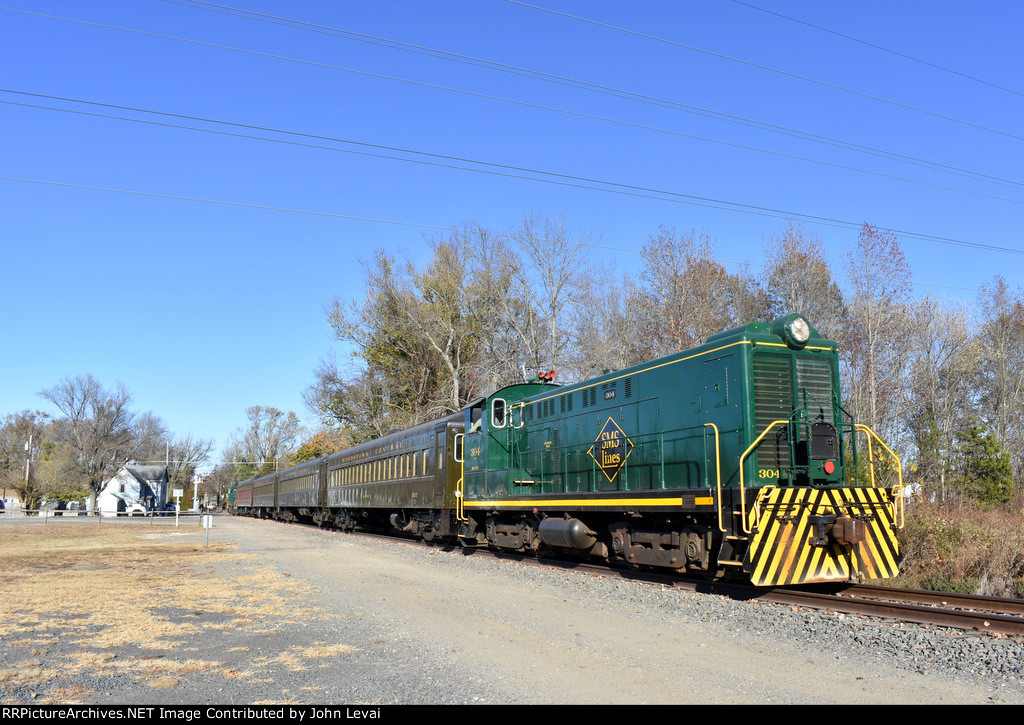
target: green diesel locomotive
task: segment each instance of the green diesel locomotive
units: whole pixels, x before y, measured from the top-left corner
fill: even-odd
[[[789,315],[769,323],[757,322],[710,337],[702,346],[572,385],[554,385],[551,375],[503,388],[450,416],[270,476],[238,484],[235,512],[307,520],[349,528],[389,525],[424,537],[525,552],[547,550],[571,551],[628,566],[699,572],[711,577],[735,576],[760,586],[886,578],[896,575],[900,558],[896,532],[902,524],[902,483],[898,458],[866,427],[855,423],[841,405],[836,343],[821,338],[801,315]]]

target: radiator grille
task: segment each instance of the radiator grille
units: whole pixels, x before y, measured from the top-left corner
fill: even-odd
[[[794,409],[792,356],[786,355],[768,355],[754,355],[753,368],[755,414],[755,432],[757,436],[776,420],[789,420]],[[776,426],[762,441],[757,450],[757,467],[763,469],[782,469],[790,467],[788,426]]]
[[[774,428],[757,448],[757,467],[764,469],[784,469],[791,466],[789,444],[792,435],[797,443],[806,442],[808,424],[822,421],[834,425],[833,370],[831,361],[827,358],[764,353],[754,356],[753,366],[754,384],[755,433],[759,435],[775,420],[790,420],[795,409],[806,407],[807,419],[800,418],[795,431],[789,426]]]
[[[796,360],[798,402],[802,407],[805,402],[809,419],[813,422],[822,421],[835,425],[833,402],[832,369],[830,360],[821,358],[801,357]]]

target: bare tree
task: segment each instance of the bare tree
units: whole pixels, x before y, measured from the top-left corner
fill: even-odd
[[[354,444],[380,436],[388,432],[392,418],[388,413],[385,392],[385,383],[369,369],[347,373],[342,368],[335,353],[331,351],[322,358],[314,372],[314,381],[302,394],[308,409],[326,426],[343,428],[351,437]]]
[[[435,378],[435,394],[424,414],[428,419],[457,410],[480,392],[474,386],[471,371],[485,323],[485,311],[475,304],[475,285],[467,272],[463,240],[450,238],[432,243],[434,258],[429,267],[421,274],[410,269],[414,291],[406,301],[406,321],[429,354]]]
[[[461,370],[461,339],[445,339],[443,329],[445,322],[456,323],[459,315],[440,311],[435,315],[427,309],[435,298],[432,291],[425,298],[417,288],[411,263],[399,264],[389,255],[379,250],[370,262],[364,262],[366,298],[361,305],[335,299],[329,312],[329,319],[337,339],[354,345],[359,373],[381,383],[380,400],[389,427],[402,427],[429,418],[439,409],[445,409],[461,387],[462,381],[440,380],[442,368]],[[436,296],[442,308],[451,302],[451,296],[439,292]],[[447,350],[449,356],[444,363],[437,358],[437,347]]]
[[[909,334],[911,289],[911,271],[895,236],[864,223],[856,244],[847,254],[847,270],[853,295],[848,301],[848,322],[845,337],[847,352],[845,359],[854,415],[859,422],[867,424],[891,442],[898,442],[901,432],[900,423],[908,397]]]
[[[509,321],[521,320],[525,322],[519,329],[524,361],[532,370],[557,369],[565,366],[572,339],[572,330],[581,300],[596,282],[590,267],[590,248],[596,240],[583,229],[571,229],[564,220],[528,215],[508,234],[519,249],[518,262],[515,266],[510,294],[525,302],[525,316],[509,315]]]
[[[248,421],[246,426],[236,431],[237,454],[245,461],[258,467],[265,467],[270,470],[287,465],[287,456],[294,452],[303,430],[298,418],[294,412],[286,413],[271,406],[252,406],[246,410]]]
[[[148,465],[157,465],[165,460],[171,439],[171,435],[160,417],[151,412],[136,415],[133,426],[132,435],[133,439],[129,457],[136,463]]]
[[[208,474],[204,476],[200,488],[201,492],[206,495],[215,496],[217,500],[222,506],[226,504],[231,485],[238,480],[243,480],[236,477],[236,467],[233,462],[229,461],[214,467]]]
[[[1010,451],[1015,472],[1020,471],[1024,461],[1024,388],[1024,290],[1019,286],[1013,291],[1002,277],[998,276],[991,283],[983,286],[978,299],[981,328],[978,338],[981,351],[981,363],[978,370],[977,388],[981,393],[981,409],[986,412],[983,418],[1004,450]]]
[[[24,410],[7,416],[0,428],[0,483],[3,487],[6,498],[8,491],[16,492],[27,510],[36,508],[42,497],[51,492],[47,477],[40,475],[39,466],[50,430],[48,415],[42,412]]]
[[[496,327],[494,304],[498,296],[492,278],[480,283],[473,275],[480,232],[456,231],[432,242],[432,258],[422,270],[407,260],[403,264],[381,251],[368,263],[362,263],[366,274],[366,300],[360,305],[335,300],[328,314],[337,339],[355,345],[353,372],[341,380],[334,360],[323,361],[317,375],[318,381],[308,393],[307,399],[331,414],[336,418],[352,417],[353,410],[344,408],[356,404],[367,406],[355,416],[369,423],[382,416],[388,428],[403,427],[458,410],[467,402],[482,393],[482,386],[494,376],[484,365],[484,341]],[[370,382],[368,398],[347,382],[357,379]]]
[[[474,306],[480,332],[476,354],[471,364],[470,375],[476,391],[490,391],[521,378],[522,366],[533,367],[535,357],[529,353],[529,342],[536,340],[539,315],[521,285],[522,267],[520,256],[509,243],[509,235],[494,233],[477,225],[463,225],[470,231],[461,233],[464,237],[463,249],[473,292],[470,304]]]
[[[923,485],[935,492],[940,500],[945,500],[948,492],[947,475],[956,444],[957,433],[977,403],[975,391],[975,375],[979,361],[979,347],[971,332],[967,310],[962,308],[945,308],[936,300],[926,297],[914,305],[909,337],[911,342],[910,399],[906,419],[916,449],[917,477]]]
[[[200,464],[208,460],[214,444],[212,440],[194,436],[190,433],[175,438],[169,445],[168,478],[169,485],[173,487],[182,487],[188,485],[193,479]]]
[[[771,301],[771,318],[791,313],[802,313],[823,336],[840,341],[846,314],[843,296],[832,276],[831,269],[824,256],[820,238],[809,233],[795,222],[789,221],[778,234],[767,237],[765,245],[766,266],[764,271],[765,287]]]
[[[617,282],[609,272],[602,275],[607,281],[601,286],[593,285],[585,296],[581,296],[573,320],[570,362],[574,377],[581,380],[601,374],[607,371],[620,369],[642,362],[644,358],[638,353],[635,337],[635,324],[629,318],[629,309],[626,303],[626,282]]]
[[[660,356],[702,344],[710,335],[746,322],[753,309],[766,307],[763,295],[753,287],[754,281],[744,275],[731,275],[715,256],[710,236],[693,232],[679,234],[673,229],[661,227],[658,234],[650,238],[642,253],[643,265],[639,280],[632,286],[629,301],[632,315],[637,324],[635,331],[643,357],[648,358]]]
[[[109,392],[91,375],[74,377],[67,377],[53,387],[40,392],[41,396],[53,404],[63,416],[59,422],[59,437],[74,451],[74,471],[82,485],[87,486],[89,491],[88,506],[90,511],[95,509],[95,499],[106,478],[114,474],[132,455],[134,413],[129,409],[131,394],[119,383],[115,390]]]

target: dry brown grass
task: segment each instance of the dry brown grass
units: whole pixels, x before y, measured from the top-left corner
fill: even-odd
[[[236,632],[265,632],[269,637],[289,624],[321,615],[310,602],[311,590],[295,580],[264,569],[257,571],[228,544],[194,541],[159,526],[91,526],[87,525],[0,526],[0,640],[0,697],[6,705],[18,701],[27,688],[44,692],[32,702],[80,702],[92,693],[79,685],[67,685],[68,675],[122,673],[157,689],[172,689],[192,673],[203,672],[228,678],[255,677],[256,671],[239,670],[218,659],[174,657],[193,650],[197,638],[205,642]],[[300,669],[304,660],[350,651],[345,645],[288,651],[277,664]]]
[[[941,590],[999,596],[1024,597],[1024,517],[1019,511],[995,510],[966,505],[954,506],[935,506],[921,503],[908,508],[906,526],[899,534],[905,556],[901,578],[895,583],[907,586],[920,586]]]

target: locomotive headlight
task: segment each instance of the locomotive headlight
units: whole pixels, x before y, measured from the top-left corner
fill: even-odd
[[[790,347],[798,349],[803,348],[811,338],[818,334],[802,314],[791,314],[776,319],[771,324],[772,333],[782,338]]]
[[[810,336],[810,327],[807,321],[802,317],[795,317],[789,327],[789,332],[794,341],[802,345],[806,343]]]

